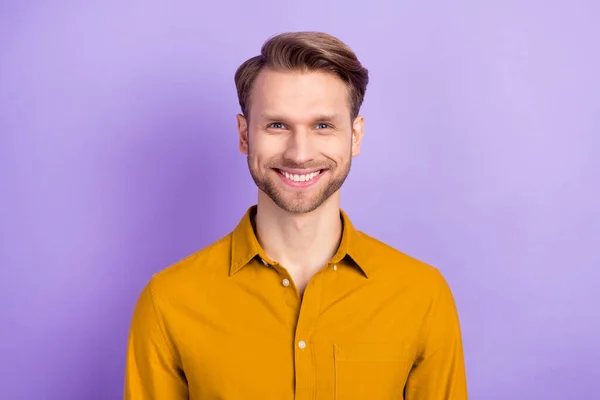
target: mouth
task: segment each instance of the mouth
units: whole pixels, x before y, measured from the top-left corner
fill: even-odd
[[[312,185],[316,183],[327,170],[323,169],[315,170],[301,174],[291,172],[279,169],[275,169],[284,182],[290,186],[295,187],[307,187]]]

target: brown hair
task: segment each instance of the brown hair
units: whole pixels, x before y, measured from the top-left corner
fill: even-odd
[[[272,37],[263,44],[260,55],[251,58],[240,65],[234,76],[239,102],[243,115],[248,119],[250,93],[254,82],[260,71],[266,67],[278,70],[317,71],[325,71],[335,74],[348,85],[350,97],[350,105],[352,120],[357,116],[361,107],[369,80],[368,71],[362,66],[354,52],[346,45],[338,39],[325,33],[317,32],[291,32],[277,35]]]

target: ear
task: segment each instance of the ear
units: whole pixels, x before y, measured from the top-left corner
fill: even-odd
[[[248,154],[248,125],[247,120],[242,114],[236,114],[237,121],[237,125],[239,136],[239,148],[240,152],[246,155]]]
[[[359,155],[360,153],[361,146],[364,133],[364,117],[359,116],[353,121],[352,136],[352,156],[354,157]]]

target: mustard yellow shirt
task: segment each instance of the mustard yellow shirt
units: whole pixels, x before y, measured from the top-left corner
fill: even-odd
[[[343,226],[341,243],[337,252],[327,265],[310,280],[302,299],[285,267],[265,256],[254,233],[252,218],[256,210],[254,206],[249,208],[235,230],[224,238],[154,275],[139,297],[132,319],[126,364],[125,399],[157,399],[229,400],[233,399],[362,400],[460,400],[467,399],[466,377],[458,315],[450,288],[438,270],[408,256],[355,229],[344,211],[340,210]]]

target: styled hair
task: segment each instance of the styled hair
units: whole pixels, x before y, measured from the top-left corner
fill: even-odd
[[[263,44],[260,55],[250,58],[240,65],[235,74],[234,78],[239,102],[243,115],[248,119],[250,104],[250,96],[253,84],[260,72],[265,68],[277,70],[304,71],[320,71],[332,73],[340,78],[348,86],[351,115],[352,119],[358,116],[365,94],[369,79],[368,70],[362,66],[354,52],[340,40],[328,34],[319,32],[290,32],[280,34],[272,37]]]

